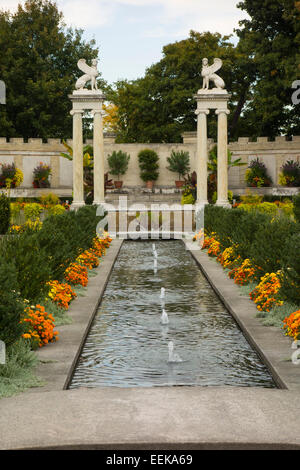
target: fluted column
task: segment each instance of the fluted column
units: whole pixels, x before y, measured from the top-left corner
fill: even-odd
[[[83,140],[82,117],[83,110],[74,110],[70,112],[73,117],[73,199],[72,208],[75,209],[84,205],[85,204],[84,199],[83,174]]]
[[[203,205],[204,204],[208,204],[207,193],[207,162],[208,158],[207,143],[207,116],[209,113],[209,109],[196,109],[197,119],[197,161],[196,166],[197,170],[197,204]]]
[[[215,111],[218,116],[218,184],[218,194],[217,205],[224,206],[230,206],[228,199],[228,133],[227,116],[230,112],[226,109],[222,110],[223,109]]]
[[[93,111],[94,119],[94,137],[93,141],[94,149],[94,204],[98,205],[105,202],[105,193],[104,170],[104,142],[103,133],[102,110]]]

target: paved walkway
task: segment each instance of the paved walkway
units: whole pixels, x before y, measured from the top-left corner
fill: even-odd
[[[223,388],[189,388],[122,389],[112,388],[88,389],[30,394],[0,401],[0,449],[58,448],[129,449],[173,449],[182,450],[208,448],[300,448],[300,406],[299,393],[273,389]]]

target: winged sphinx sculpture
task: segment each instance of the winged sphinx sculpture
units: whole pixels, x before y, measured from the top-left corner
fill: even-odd
[[[92,62],[92,67],[87,64],[85,59],[80,59],[77,64],[78,68],[83,72],[84,72],[84,75],[80,77],[77,81],[75,86],[77,90],[83,90],[86,84],[90,81],[91,81],[91,89],[92,91],[96,91],[98,90],[97,81],[97,77],[99,74],[97,67],[98,63],[98,59],[93,59]]]
[[[203,85],[202,89],[206,90],[210,89],[209,88],[210,81],[213,81],[217,89],[223,89],[225,88],[225,84],[224,80],[215,73],[216,72],[222,67],[222,60],[217,58],[214,59],[214,63],[210,66],[208,65],[209,63],[207,58],[204,58],[202,62],[203,66],[201,76],[202,74],[203,80]]]

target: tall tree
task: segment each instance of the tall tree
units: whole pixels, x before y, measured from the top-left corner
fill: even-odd
[[[193,97],[202,86],[202,60],[205,56],[212,62],[215,57],[220,57],[223,61],[223,66],[221,74],[225,81],[227,89],[233,94],[230,104],[232,121],[230,123],[231,136],[235,135],[241,113],[247,100],[252,79],[251,69],[246,66],[247,62],[244,52],[236,47],[230,40],[230,36],[223,36],[219,34],[191,32],[188,39],[170,44],[163,48],[163,58],[157,63],[148,68],[143,78],[133,81],[121,81],[116,84],[116,90],[110,96],[118,108],[119,126],[118,137],[119,141],[130,142],[180,142],[182,132],[196,130],[195,101]],[[210,132],[211,136],[216,136],[216,119],[210,118]]]
[[[27,0],[24,6],[19,5],[16,13],[12,14],[4,11],[0,12],[0,78],[5,81],[7,89],[7,105],[0,108],[0,135],[9,137],[18,136],[27,138],[32,137],[71,137],[72,119],[70,115],[70,102],[68,96],[74,88],[74,84],[81,72],[77,68],[77,62],[82,56],[89,61],[98,56],[98,50],[95,46],[95,41],[85,42],[82,37],[83,30],[66,28],[63,19],[62,13],[58,11],[56,4],[50,0]]]
[[[247,130],[248,135],[256,136],[260,135],[273,136],[283,133],[288,134],[300,134],[300,105],[292,105],[292,85],[293,81],[300,78],[300,2],[293,0],[244,0],[238,4],[238,7],[247,12],[250,18],[243,20],[240,24],[241,28],[237,32],[240,39],[240,46],[250,58],[249,64],[255,71],[255,80],[252,87],[252,100],[248,102],[241,123]]]

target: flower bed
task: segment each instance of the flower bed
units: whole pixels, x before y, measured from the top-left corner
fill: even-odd
[[[249,212],[238,210],[232,210],[211,207],[206,207],[206,234],[202,250],[207,250],[208,255],[215,258],[228,272],[229,277],[233,279],[235,283],[241,286],[251,285],[249,294],[250,298],[255,304],[261,316],[265,317],[268,312],[274,315],[282,315],[279,322],[296,306],[300,304],[297,300],[299,295],[298,286],[300,284],[299,267],[296,262],[298,249],[296,245],[299,235],[299,225],[292,219],[285,214],[275,219],[272,214],[261,214],[257,212]],[[285,318],[283,326],[286,330],[286,334],[294,338],[299,336],[300,315],[297,311]]]

